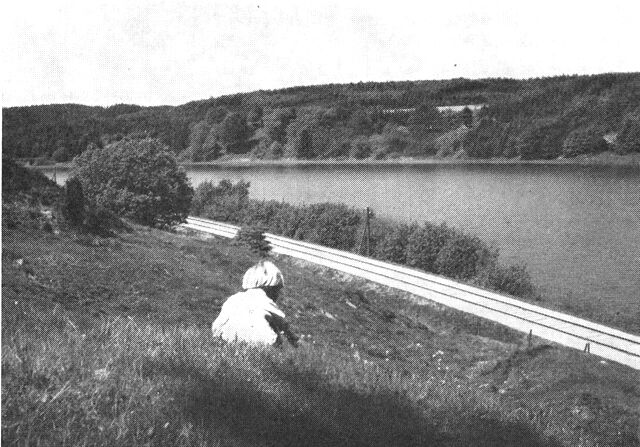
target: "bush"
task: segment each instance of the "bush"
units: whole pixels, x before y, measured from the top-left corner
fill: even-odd
[[[358,211],[344,204],[320,203],[305,207],[300,225],[296,233],[297,238],[334,248],[346,250],[350,250],[354,248],[356,244],[356,240],[362,217]]]
[[[484,272],[481,283],[489,288],[515,296],[535,300],[540,300],[540,296],[537,292],[530,275],[524,265],[516,265],[504,266],[496,264]]]
[[[240,229],[235,239],[237,243],[247,246],[252,251],[262,256],[266,256],[270,252],[271,248],[270,244],[265,239],[265,228],[258,226],[245,226]]]
[[[361,217],[358,211],[343,204],[324,203],[307,206],[298,206],[272,201],[257,201],[249,199],[249,183],[241,181],[235,184],[228,180],[223,180],[216,187],[210,182],[205,182],[197,188],[193,202],[192,213],[216,220],[250,226],[259,225],[284,236],[304,240],[336,248],[351,250],[355,245],[356,235],[360,227]]]
[[[472,278],[480,271],[484,264],[489,263],[491,258],[490,252],[486,245],[478,238],[459,233],[454,235],[451,239],[447,240],[438,254],[434,263],[434,271],[439,274],[453,278],[467,280]]]
[[[395,224],[391,226],[384,226],[376,237],[375,252],[375,256],[379,259],[399,264],[407,264],[407,252],[410,235],[417,229],[417,224]]]
[[[427,222],[422,227],[418,227],[414,229],[409,236],[407,243],[407,248],[406,261],[408,265],[429,272],[436,272],[435,264],[439,253],[446,243],[453,236],[453,230],[446,226],[445,224],[437,225]]]
[[[265,230],[287,237],[311,242],[348,251],[354,250],[362,233],[362,212],[344,204],[325,203],[301,206],[275,201],[258,201],[249,199],[249,182],[239,182],[235,184],[228,180],[223,180],[216,187],[210,182],[202,183],[196,191],[193,203],[195,214],[203,214],[207,217],[243,225],[237,240],[259,253],[266,254],[268,247],[263,235]],[[374,221],[372,227],[372,253],[376,258],[462,280],[470,280],[490,288],[526,298],[535,296],[535,290],[530,278],[524,267],[497,267],[498,254],[478,238],[453,229],[444,224],[436,225],[428,222],[423,225],[386,223]]]
[[[123,140],[105,147],[88,150],[75,158],[72,174],[81,181],[85,197],[95,208],[100,207],[117,215],[129,218],[142,224],[152,226],[168,226],[184,221],[188,214],[193,194],[193,190],[183,169],[178,166],[174,155],[168,151],[167,147],[155,139],[134,140]]]
[[[271,200],[272,201],[263,201],[249,200],[243,210],[243,217],[240,223],[246,225],[255,225],[262,226],[266,228],[274,229],[274,224],[276,217],[282,210],[284,203]]]
[[[284,236],[293,238],[297,237],[300,228],[303,222],[305,213],[306,211],[304,207],[284,203],[280,203],[273,221],[269,226],[273,231]]]
[[[67,222],[74,226],[79,226],[83,224],[85,216],[85,201],[81,181],[76,177],[71,177],[66,181],[65,188],[65,192],[62,207],[62,214]]]

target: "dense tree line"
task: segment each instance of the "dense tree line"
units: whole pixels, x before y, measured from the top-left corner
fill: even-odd
[[[461,155],[478,158],[499,157],[531,159],[546,159],[612,150],[622,154],[639,151],[637,135],[640,112],[640,74],[604,74],[589,76],[564,76],[523,80],[503,79],[379,82],[306,86],[221,96],[177,106],[149,107],[121,104],[105,108],[69,104],[3,108],[3,145],[5,153],[18,158],[40,158],[44,160],[68,161],[91,146],[101,147],[125,139],[156,138],[184,161],[207,161],[240,156],[258,158],[384,158],[400,156]],[[480,110],[462,109],[440,110],[436,107],[482,103]]]

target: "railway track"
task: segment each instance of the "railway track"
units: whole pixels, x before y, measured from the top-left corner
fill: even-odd
[[[519,331],[621,363],[640,370],[640,337],[583,319],[520,301],[503,295],[409,268],[384,262],[347,252],[266,233],[265,238],[271,245],[273,252],[305,260],[411,293],[423,298],[494,321]],[[240,227],[196,217],[189,217],[183,227],[223,237],[234,238]]]

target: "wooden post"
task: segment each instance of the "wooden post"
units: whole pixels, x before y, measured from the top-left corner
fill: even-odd
[[[366,206],[365,232],[366,230],[366,255],[370,257],[370,238],[371,234],[370,229],[370,208]]]

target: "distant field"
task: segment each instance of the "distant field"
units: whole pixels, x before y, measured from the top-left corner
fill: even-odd
[[[228,241],[202,239],[141,228],[108,239],[62,232],[54,234],[26,225],[16,228],[3,227],[2,276],[2,441],[7,444],[198,445],[479,445],[514,446],[599,445],[639,446],[640,380],[639,372],[577,352],[534,342],[531,346],[519,335],[491,323],[434,306],[415,306],[402,294],[284,258],[277,259],[287,282],[281,305],[304,341],[300,349],[258,351],[244,347],[223,346],[210,338],[209,326],[225,298],[237,290],[243,272],[257,257]]]

